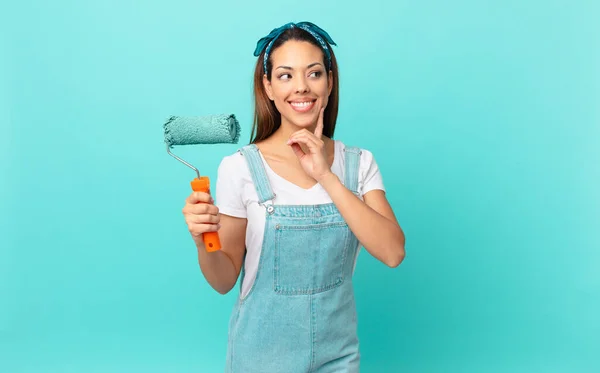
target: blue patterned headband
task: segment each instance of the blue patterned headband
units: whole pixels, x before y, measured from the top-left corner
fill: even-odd
[[[272,30],[269,34],[258,41],[254,52],[254,56],[258,57],[262,51],[266,47],[263,65],[265,74],[267,73],[267,63],[270,51],[275,40],[284,32],[288,29],[296,27],[305,30],[313,36],[321,46],[326,56],[329,70],[331,69],[331,53],[324,39],[331,45],[336,45],[327,32],[310,22],[305,22],[295,23],[291,22]]]

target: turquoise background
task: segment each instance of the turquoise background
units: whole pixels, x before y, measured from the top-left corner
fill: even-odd
[[[410,1],[328,2],[78,1],[53,1],[26,1],[3,4],[0,18],[0,117],[1,129],[0,372],[221,372],[224,365],[228,318],[238,288],[223,297],[210,288],[199,271],[195,250],[180,213],[194,173],[166,154],[161,124],[170,115],[236,114],[242,125],[241,145],[249,140],[252,111],[251,83],[256,40],[287,21],[311,20],[328,31],[336,42],[341,72],[341,105],[336,139],[371,150],[379,163],[390,201],[407,236],[407,258],[401,266],[392,270],[362,251],[355,275],[363,372],[600,372],[600,195],[600,4],[596,1]],[[181,147],[175,150],[214,180],[221,157],[233,153],[240,145]]]

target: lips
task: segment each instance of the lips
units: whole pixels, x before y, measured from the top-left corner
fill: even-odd
[[[305,112],[309,111],[315,106],[316,100],[306,99],[304,100],[298,100],[290,101],[289,103],[290,105],[295,111],[300,112]]]

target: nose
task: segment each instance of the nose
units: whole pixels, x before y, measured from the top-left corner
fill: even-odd
[[[308,92],[309,88],[307,83],[304,77],[300,77],[296,79],[296,93],[304,93]]]

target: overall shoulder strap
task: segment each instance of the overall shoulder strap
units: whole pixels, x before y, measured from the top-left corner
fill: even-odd
[[[259,203],[264,203],[265,201],[272,200],[275,196],[270,185],[263,162],[259,153],[258,147],[254,144],[250,144],[243,147],[239,150],[246,160],[251,174],[252,179],[256,189],[257,194],[259,198]]]
[[[359,195],[358,188],[359,175],[360,159],[362,152],[359,147],[350,147],[346,146],[345,149],[345,160],[344,185],[351,191],[356,195]]]

